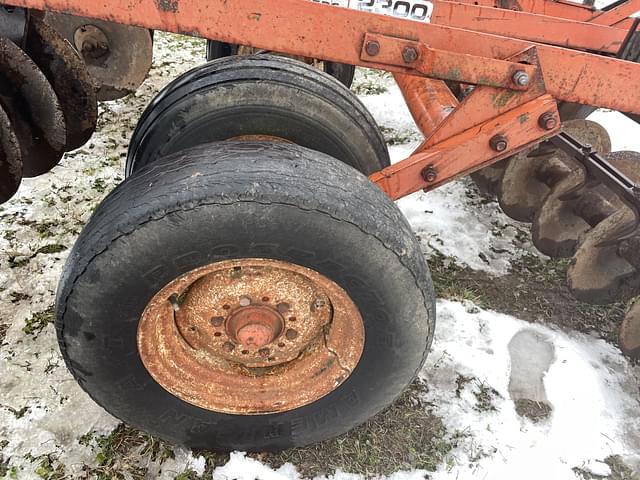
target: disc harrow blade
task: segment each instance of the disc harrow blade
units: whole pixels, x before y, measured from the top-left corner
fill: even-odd
[[[71,43],[80,54],[98,88],[97,97],[100,101],[117,100],[136,90],[146,78],[152,63],[153,41],[151,32],[146,29],[93,19],[51,12],[45,12],[44,21]]]
[[[470,176],[482,194],[494,196],[498,193],[497,192],[509,160],[510,159],[506,159],[477,171],[471,174]]]
[[[0,203],[6,202],[15,194],[18,189],[22,179],[22,174],[23,166],[19,143],[11,122],[5,110],[0,105]]]
[[[572,171],[578,168],[574,160],[565,153],[547,144],[521,152],[510,159],[504,173],[498,192],[498,200],[503,211],[510,217],[523,222],[532,222],[542,203],[554,185],[570,175]],[[583,143],[590,144],[598,151],[602,153],[609,153],[611,146],[608,134],[605,129],[595,122],[584,120],[571,120],[562,125],[564,129]]]
[[[582,170],[574,170],[557,184],[552,189],[537,212],[532,223],[532,237],[534,245],[543,253],[552,257],[569,257],[574,254],[580,238],[592,228],[624,206],[620,199],[610,190],[605,186],[599,183],[591,183],[571,195],[569,199],[565,199],[566,194],[584,181]],[[634,152],[619,151],[609,153],[603,156],[615,167],[631,178],[635,176],[640,167],[640,154]]]
[[[639,252],[636,246],[640,243],[640,230],[636,230],[634,236],[614,244],[605,241],[609,240],[612,231],[619,231],[624,227],[635,221],[635,217],[631,209],[623,208],[601,222],[586,235],[577,250],[568,269],[568,285],[574,296],[585,303],[604,304],[622,300],[627,300],[640,293],[640,272],[637,267],[640,263]]]
[[[55,166],[62,157],[66,143],[66,130],[64,117],[57,96],[45,76],[24,51],[9,40],[0,37],[0,101],[12,122],[21,150],[23,165],[23,176],[32,177],[45,173]]]
[[[87,142],[95,130],[98,116],[96,89],[85,64],[70,44],[58,33],[52,28],[37,18],[32,18],[29,27],[26,44],[26,52],[43,73],[51,85],[59,100],[66,126],[65,152],[81,147]]]

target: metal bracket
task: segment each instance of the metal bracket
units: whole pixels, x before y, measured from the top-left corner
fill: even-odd
[[[634,213],[635,221],[616,232],[611,232],[610,239],[603,242],[599,245],[603,247],[614,244],[631,236],[640,224],[640,186],[627,177],[624,173],[615,167],[603,157],[593,150],[591,146],[583,144],[566,132],[562,132],[548,141],[555,146],[577,160],[584,172],[584,182],[562,195],[561,199],[570,199],[576,192],[585,187],[590,177],[602,183],[612,190]]]
[[[422,73],[429,77],[444,80],[515,90],[528,90],[532,79],[537,76],[538,67],[511,61],[453,52],[431,48],[420,42],[378,34],[366,33],[363,41],[360,58],[364,61],[382,65],[388,65],[407,68],[408,73],[412,70]]]

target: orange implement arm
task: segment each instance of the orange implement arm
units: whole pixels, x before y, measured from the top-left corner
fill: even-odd
[[[449,1],[439,1],[434,2],[434,12],[431,20],[433,24],[445,25],[515,38],[571,48],[613,53],[617,53],[627,33],[626,29],[608,26],[608,24],[599,24],[533,13],[516,11]]]
[[[594,7],[575,2],[560,0],[464,0],[465,3],[495,8],[527,12],[555,17],[571,19],[584,22],[588,21],[598,12]]]
[[[580,22],[588,22],[601,25],[614,26],[620,28],[628,28],[631,23],[629,17],[640,10],[640,0],[629,0],[608,10],[598,10],[591,6],[566,0],[457,0],[466,4],[531,13],[547,16],[568,19]]]
[[[490,61],[507,58],[532,46],[530,42],[441,25],[421,23],[300,0],[144,0],[116,0],[96,2],[81,0],[8,0],[7,4],[30,8],[52,10],[150,28],[194,35],[276,51],[404,73],[417,74],[443,79],[451,78],[456,72],[430,72],[424,67],[418,72],[410,63],[403,63],[402,58],[395,59],[393,63],[376,61],[372,58],[363,58],[364,45],[363,38],[368,33],[382,35],[383,41],[379,51],[384,52],[388,37],[414,42],[426,48],[487,59],[484,63],[477,63],[474,77],[481,80],[485,73],[490,74],[496,65]],[[640,89],[636,88],[640,74],[640,65],[615,59],[544,45],[536,45],[548,93],[557,99],[640,114]],[[458,81],[471,83],[475,80],[461,76]]]

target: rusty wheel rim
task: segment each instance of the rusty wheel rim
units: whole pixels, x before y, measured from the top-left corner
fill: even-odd
[[[364,325],[360,312],[346,292],[330,279],[308,268],[282,261],[266,259],[242,259],[217,262],[191,271],[172,281],[155,295],[144,310],[138,327],[137,344],[143,364],[155,381],[171,394],[186,402],[211,411],[231,414],[256,415],[288,411],[317,401],[343,384],[356,367],[364,347]]]

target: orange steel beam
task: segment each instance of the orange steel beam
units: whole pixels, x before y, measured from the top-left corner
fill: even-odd
[[[506,157],[555,133],[560,128],[560,119],[556,104],[545,92],[545,83],[540,69],[536,69],[531,88],[525,91],[513,91],[491,87],[478,87],[458,104],[444,82],[396,74],[396,81],[419,128],[425,136],[425,141],[410,157],[392,166],[374,174],[370,178],[392,198],[397,199],[420,189],[429,190]],[[536,48],[532,47],[509,58],[510,61],[540,66]]]
[[[465,3],[495,8],[527,12],[561,18],[565,18],[580,21],[589,21],[597,11],[594,7],[575,2],[558,0],[459,0]]]
[[[300,0],[153,0],[115,0],[96,2],[81,0],[7,0],[7,4],[29,8],[52,10],[154,29],[194,35],[286,53],[404,73],[417,74],[438,78],[451,78],[457,71],[450,71],[448,76],[438,72],[420,73],[397,58],[393,65],[362,57],[364,35],[374,33],[385,37],[379,51],[385,51],[388,36],[418,43],[426,48],[447,52],[486,58],[486,63],[477,65],[476,79],[495,68],[491,61],[504,59],[531,46],[530,42],[446,26],[421,23]],[[640,89],[634,88],[640,77],[640,65],[611,58],[544,45],[536,45],[548,92],[560,100],[640,114]],[[462,77],[458,81],[470,83],[469,79]]]
[[[631,23],[628,17],[640,9],[640,0],[630,0],[614,9],[608,11],[598,10],[594,7],[575,2],[559,0],[457,0],[464,3],[502,9],[525,12],[554,17],[569,19],[581,22],[591,22],[602,25],[614,26],[618,28],[628,28]],[[604,16],[597,22],[593,21],[600,16]]]
[[[424,43],[378,34],[365,33],[361,59],[380,64],[399,67],[411,65],[413,71],[441,79],[505,88],[515,90],[527,90],[530,84],[520,85],[513,80],[517,72],[525,72],[530,79],[537,74],[537,67],[506,60],[490,59],[484,57],[427,47]],[[409,58],[406,52],[412,52]]]
[[[608,26],[608,24],[597,24],[557,17],[526,12],[521,12],[478,5],[435,0],[431,23],[495,34],[515,38],[571,48],[613,53],[617,53],[627,32],[625,29]]]
[[[561,127],[555,101],[550,95],[544,95],[529,102],[523,104],[481,124],[468,129],[424,151],[417,153],[402,161],[373,174],[369,178],[393,199],[398,199],[420,190],[428,191],[454,179],[468,174],[509,156],[556,134]],[[549,131],[539,124],[539,118],[550,111],[557,125]],[[496,150],[495,135],[501,133],[507,142],[507,146],[501,153]]]
[[[615,25],[633,15],[636,13],[640,12],[640,2],[636,0],[630,0],[610,10],[599,12],[591,21],[592,23],[602,25]]]

